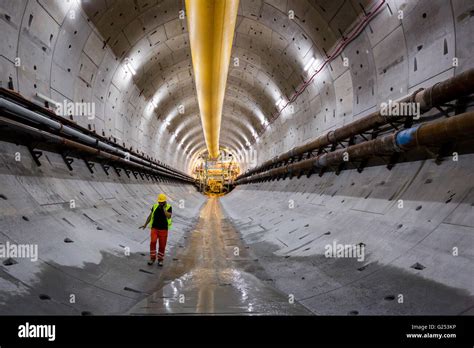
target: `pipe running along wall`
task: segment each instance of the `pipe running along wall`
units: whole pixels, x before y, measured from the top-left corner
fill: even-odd
[[[219,139],[223,104],[230,58],[239,3],[239,0],[186,0],[186,8],[192,57],[199,107],[206,145],[211,158],[217,158],[219,154]]]
[[[333,144],[371,129],[385,125],[397,118],[392,116],[388,117],[383,115],[380,110],[327,133],[305,144],[294,148],[284,153],[269,160],[254,168],[249,170],[238,177],[235,183],[242,183],[241,179],[248,177],[256,173],[262,172],[276,164],[284,162],[295,156],[300,156],[307,152]],[[396,103],[408,103],[410,102],[419,103],[421,112],[425,112],[438,105],[445,103],[474,92],[474,69],[470,69],[458,75],[435,84],[429,88],[416,91],[408,96],[402,98],[396,101]]]
[[[277,168],[255,175],[237,180],[235,184],[243,184],[253,182],[274,176],[297,173],[297,172],[311,170],[314,168],[325,168],[345,162],[347,157],[350,160],[363,158],[376,155],[384,155],[399,152],[407,151],[417,147],[440,144],[440,145],[451,140],[462,140],[472,138],[474,131],[474,112],[468,112],[450,118],[421,124],[408,129],[395,132],[382,136],[373,140],[367,141],[328,153],[323,154],[315,157],[282,167]]]
[[[131,153],[127,152],[105,143],[92,136],[83,133],[59,122],[42,115],[4,98],[0,96],[0,109],[7,111],[12,116],[17,119],[29,121],[46,127],[62,135],[75,139],[78,141],[69,140],[63,137],[53,135],[43,131],[39,131],[43,137],[45,136],[51,139],[55,139],[55,143],[61,143],[89,153],[94,153],[103,157],[108,158],[120,163],[134,166],[138,168],[152,170],[163,175],[188,182],[195,182],[191,177],[177,170],[164,167],[143,159]],[[35,127],[24,128],[26,127],[20,127],[21,123],[17,123],[16,128],[31,133]],[[5,119],[1,121],[5,124]]]

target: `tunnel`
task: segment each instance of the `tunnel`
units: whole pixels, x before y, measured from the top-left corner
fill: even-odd
[[[135,316],[205,315],[264,316],[472,316],[474,312],[474,58],[474,2],[463,0],[0,0],[0,315]],[[172,208],[163,265],[150,264],[150,228],[142,228],[161,193]]]

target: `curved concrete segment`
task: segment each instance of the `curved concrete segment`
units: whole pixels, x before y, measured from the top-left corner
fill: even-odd
[[[432,160],[399,164],[390,171],[385,167],[366,168],[362,174],[354,170],[341,172],[339,176],[333,173],[297,179],[240,186],[222,200],[224,208],[269,275],[276,279],[276,286],[282,291],[295,294],[296,299],[315,313],[324,315],[373,314],[453,315],[474,313],[474,269],[472,261],[474,248],[474,189],[472,185],[474,178],[472,155],[460,157],[458,162],[448,160],[439,166]],[[352,253],[332,253],[339,245],[350,246]],[[252,202],[251,207],[241,202]]]
[[[14,247],[35,246],[38,250],[33,254],[19,254],[4,259],[0,271],[0,314],[70,314],[75,315],[114,314],[250,314],[257,315],[308,314],[312,313],[286,294],[273,287],[273,280],[268,277],[246,245],[242,243],[240,235],[221,214],[218,198],[211,198],[201,210],[206,198],[190,185],[134,183],[127,179],[111,178],[98,171],[91,179],[86,168],[76,171],[73,176],[65,170],[58,170],[63,164],[60,155],[44,152],[45,163],[38,169],[24,147],[1,143],[3,150],[1,180],[5,184],[1,191],[3,216],[0,221],[1,245]],[[173,207],[173,227],[170,233],[164,269],[146,265],[149,249],[149,233],[138,229],[143,223],[158,192],[165,192]],[[15,173],[15,155],[18,151],[22,159],[22,176]]]
[[[2,151],[0,171],[1,193],[0,244],[37,247],[37,259],[28,254],[1,258],[0,277],[0,315],[21,314],[121,314],[143,298],[157,286],[159,274],[157,269],[148,269],[146,263],[149,253],[149,231],[140,230],[159,192],[165,192],[174,209],[173,225],[168,242],[169,259],[182,244],[184,235],[193,228],[205,198],[191,186],[164,183],[154,184],[139,178],[133,182],[125,177],[107,176],[96,163],[96,172],[92,176],[84,165],[77,166],[73,175],[68,171],[60,155],[44,152],[41,167],[37,167],[26,148],[0,142]],[[14,161],[20,156],[21,162]]]

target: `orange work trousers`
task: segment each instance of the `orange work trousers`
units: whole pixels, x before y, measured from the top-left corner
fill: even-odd
[[[159,230],[155,228],[151,228],[151,232],[150,253],[150,259],[154,261],[155,259],[156,261],[156,249],[157,239],[159,244],[158,251],[158,261],[162,261],[164,258],[168,234],[168,230]]]

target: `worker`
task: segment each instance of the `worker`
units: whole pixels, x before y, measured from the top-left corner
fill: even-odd
[[[172,213],[172,209],[171,205],[167,203],[167,198],[165,194],[162,193],[158,195],[158,202],[152,206],[151,211],[144,225],[139,227],[144,230],[150,223],[151,229],[150,254],[150,260],[147,265],[153,265],[157,257],[156,249],[157,239],[159,244],[158,251],[158,266],[162,268],[168,234],[168,230],[172,227],[172,221],[171,217]]]

